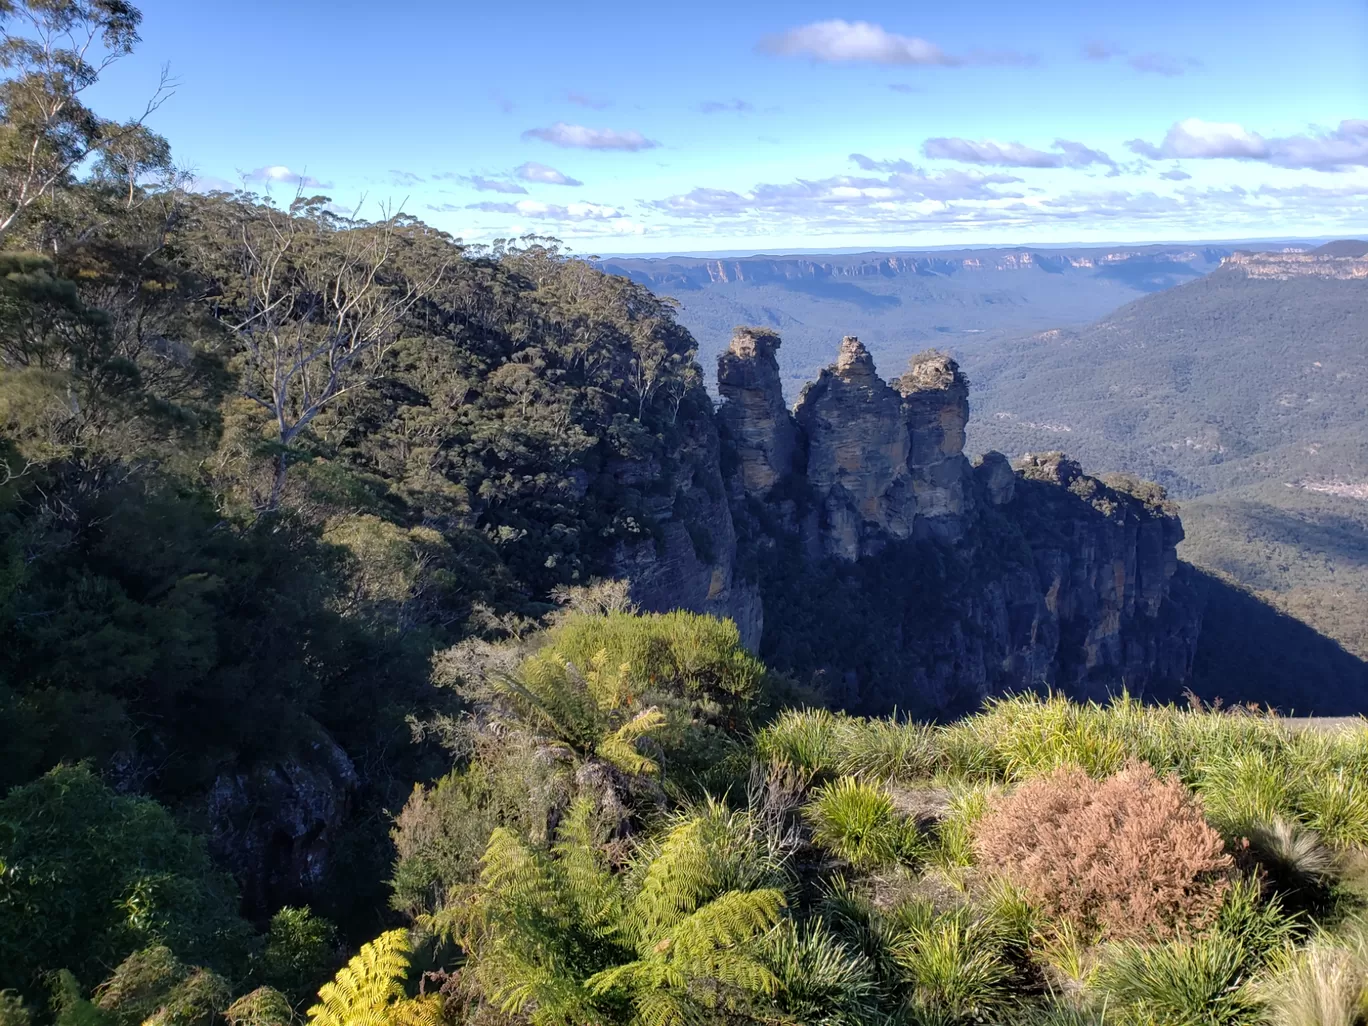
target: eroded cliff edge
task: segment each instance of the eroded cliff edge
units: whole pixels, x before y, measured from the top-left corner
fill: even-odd
[[[994,452],[971,464],[963,452],[969,384],[952,359],[934,352],[915,357],[902,377],[884,381],[858,338],[843,339],[836,362],[806,387],[791,411],[782,393],[776,355],[781,339],[765,329],[739,330],[718,366],[720,471],[729,494],[729,519],[714,506],[711,515],[735,560],[712,602],[684,603],[718,611],[718,598],[744,595],[742,631],[773,666],[817,683],[831,704],[856,711],[946,715],[974,707],[988,695],[1027,688],[1055,688],[1077,698],[1102,697],[1119,689],[1174,698],[1190,676],[1202,604],[1176,559],[1183,527],[1159,489],[1126,477],[1092,478],[1059,452],[1026,457],[1014,466]],[[658,573],[646,605],[660,607],[666,598]]]

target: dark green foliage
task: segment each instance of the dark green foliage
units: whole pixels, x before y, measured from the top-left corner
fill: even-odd
[[[102,977],[103,969],[146,945],[159,942],[200,964],[228,967],[241,964],[249,931],[236,914],[237,896],[231,880],[213,867],[199,842],[178,828],[168,812],[150,799],[117,795],[86,768],[60,767],[0,799],[0,985],[33,989],[39,972],[62,966],[87,979]]]
[[[329,922],[313,914],[309,908],[287,907],[281,909],[272,917],[256,975],[269,986],[284,993],[298,1006],[313,999],[318,989],[329,977],[340,961],[340,947],[336,928]]]

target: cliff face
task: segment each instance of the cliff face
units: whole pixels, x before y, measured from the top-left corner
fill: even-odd
[[[779,388],[776,336],[742,333],[719,361],[721,446],[728,455],[741,557],[753,556],[765,613],[760,652],[777,667],[822,681],[833,703],[869,713],[893,708],[931,716],[971,708],[989,694],[1049,685],[1083,699],[1121,688],[1175,695],[1191,671],[1201,604],[1178,571],[1176,548],[1182,526],[1158,492],[1133,480],[1094,480],[1060,453],[1029,457],[1013,468],[1002,454],[989,453],[973,468],[963,453],[969,385],[950,358],[924,353],[891,385],[879,377],[868,351],[853,337],[842,341],[837,361],[806,388],[791,416]]]
[[[1237,253],[1223,259],[1221,267],[1250,278],[1284,280],[1301,277],[1311,277],[1343,280],[1368,279],[1368,256],[1344,256],[1318,252],[1306,253],[1286,252],[1282,253]]]
[[[1095,271],[1139,259],[1172,264],[1211,265],[1230,254],[1230,249],[1207,247],[1196,251],[1182,247],[1154,245],[1113,249],[1081,248],[1077,250],[1037,252],[1019,249],[985,249],[891,254],[873,253],[821,256],[755,256],[727,259],[678,257],[664,258],[626,258],[604,261],[602,267],[611,274],[623,274],[653,288],[697,289],[716,284],[745,282],[758,283],[886,278],[905,276],[946,277],[966,274],[1017,273],[1026,272],[1060,274]]]

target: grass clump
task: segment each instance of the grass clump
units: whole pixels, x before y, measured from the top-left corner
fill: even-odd
[[[812,828],[814,841],[859,869],[875,869],[900,862],[911,861],[923,854],[926,846],[915,824],[899,814],[889,793],[882,787],[847,775],[816,790],[805,810],[805,815]]]
[[[1138,1026],[1235,1026],[1255,1022],[1262,1005],[1248,984],[1246,950],[1238,940],[1218,933],[1188,941],[1175,941],[1162,944],[1122,943],[1112,948],[1097,974],[1096,991],[1116,1020]]]

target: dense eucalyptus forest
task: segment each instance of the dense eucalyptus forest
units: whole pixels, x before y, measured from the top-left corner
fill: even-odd
[[[3,0],[0,160],[0,1026],[209,1026],[682,1023],[1354,1023],[1368,1006],[1368,936],[1359,925],[1368,829],[1368,747],[1360,734],[1310,733],[1256,713],[1016,698],[944,727],[800,710],[812,697],[747,651],[733,622],[681,611],[646,615],[607,574],[614,546],[652,534],[659,482],[612,472],[625,461],[658,467],[661,482],[690,451],[682,436],[708,404],[690,336],[647,288],[565,257],[549,238],[468,247],[399,211],[343,211],[326,196],[194,192],[148,118],[113,123],[84,104],[90,86],[138,41],[139,12],[123,0]]]

